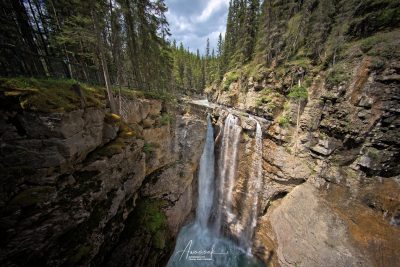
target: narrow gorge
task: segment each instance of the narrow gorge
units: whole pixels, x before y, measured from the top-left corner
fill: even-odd
[[[164,1],[26,1],[0,2],[4,25],[1,32],[0,84],[0,266],[76,266],[259,267],[281,267],[395,267],[400,260],[400,2],[390,0],[344,0],[211,1],[197,19],[187,20],[173,16],[178,3],[171,1],[173,23],[203,23],[208,14],[226,7],[226,31],[219,36],[215,54],[208,41],[205,55],[170,41]],[[186,2],[183,12],[190,12]]]

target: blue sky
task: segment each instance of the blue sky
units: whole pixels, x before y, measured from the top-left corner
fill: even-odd
[[[229,0],[165,0],[168,10],[166,15],[170,26],[171,34],[170,40],[176,39],[177,43],[183,42],[184,46],[194,52],[199,49],[201,54],[205,54],[206,41],[209,37],[211,48],[215,48],[217,43],[218,36],[221,31],[223,35],[225,31],[227,11],[228,13]]]

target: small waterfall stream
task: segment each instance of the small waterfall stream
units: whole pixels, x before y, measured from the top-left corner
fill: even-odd
[[[236,245],[235,243],[223,237],[221,231],[224,220],[230,221],[235,216],[232,212],[231,208],[232,200],[232,194],[236,173],[239,142],[242,129],[239,125],[239,119],[231,114],[229,114],[224,125],[222,141],[218,164],[218,176],[219,180],[216,184],[215,175],[214,134],[210,116],[207,117],[207,131],[205,144],[200,161],[198,189],[199,194],[195,221],[192,223],[183,227],[179,233],[174,251],[167,265],[169,267],[212,266],[227,266],[231,267],[258,266],[262,266],[259,262],[248,253],[255,226],[257,213],[257,203],[253,204],[251,211],[254,218],[249,218],[250,223],[246,229],[244,237],[247,241],[239,242],[241,246]],[[260,150],[262,154],[262,140],[261,127],[257,124],[255,161],[253,170],[255,179],[252,178],[253,188],[259,188],[259,182],[261,175],[261,170],[259,167],[261,163]],[[216,205],[214,222],[209,223],[213,204]],[[214,186],[218,184],[218,192],[214,192]]]
[[[262,181],[262,151],[263,147],[262,138],[262,131],[260,123],[257,120],[253,119],[256,123],[256,130],[254,152],[253,156],[252,169],[252,175],[249,177],[250,181],[250,186],[246,196],[251,199],[248,201],[252,204],[247,215],[247,222],[244,226],[243,233],[240,237],[240,245],[247,249],[247,253],[251,255],[251,250],[253,243],[253,239],[255,228],[257,223],[258,209],[258,202]]]

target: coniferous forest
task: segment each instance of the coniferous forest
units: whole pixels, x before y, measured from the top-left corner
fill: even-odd
[[[204,51],[193,53],[182,44],[170,39],[169,26],[165,16],[167,9],[164,1],[135,0],[101,1],[51,0],[8,1],[2,0],[1,5],[1,46],[3,52],[0,59],[2,76],[31,76],[74,79],[88,83],[134,87],[147,90],[173,91],[199,93],[213,82],[220,81],[224,73],[231,68],[247,63],[253,58],[259,21],[260,5],[259,0],[243,1],[231,1],[228,16],[226,37],[220,35],[215,49],[210,49],[209,39],[204,45]]]

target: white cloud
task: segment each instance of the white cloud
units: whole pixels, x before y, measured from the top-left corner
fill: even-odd
[[[213,0],[209,1],[206,7],[198,17],[196,17],[196,21],[199,22],[204,22],[208,20],[211,16],[213,13],[217,12],[220,8],[224,7],[228,7],[229,3],[229,1],[227,0]]]
[[[216,47],[218,38],[220,31],[223,35],[225,31],[226,18],[229,4],[229,0],[198,0],[194,1],[180,0],[166,0],[166,3],[169,9],[166,15],[170,25],[170,29],[172,34],[171,39],[176,39],[177,43],[182,42],[186,48],[189,47],[192,52],[196,52],[197,48],[202,53],[204,53],[207,39],[209,37],[211,48]]]

